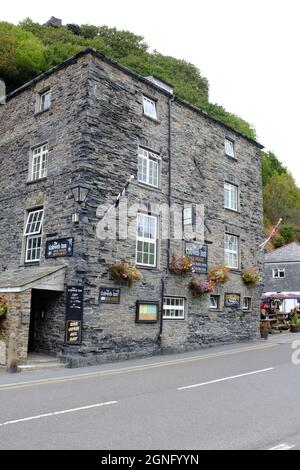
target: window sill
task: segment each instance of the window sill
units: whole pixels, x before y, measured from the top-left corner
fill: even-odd
[[[159,120],[148,115],[144,113],[143,112],[143,116],[153,122],[157,124],[160,124],[160,121]]]
[[[25,267],[39,266],[40,264],[40,260],[38,261],[25,262],[24,265],[21,265]]]
[[[233,213],[240,215],[242,213],[240,212],[242,211],[233,209],[225,207],[224,208],[225,210],[230,212]]]
[[[142,188],[151,190],[156,192],[161,193],[162,191],[161,187],[152,186],[145,183],[141,182],[137,180],[137,186],[141,187]]]
[[[238,160],[238,158],[234,156],[229,155],[225,153],[225,156],[229,158],[229,159],[237,162]]]
[[[28,185],[30,185],[36,183],[43,182],[47,180],[47,177],[42,177],[44,178],[41,178],[33,180],[29,180],[25,183]]]
[[[136,268],[140,269],[141,270],[145,270],[157,272],[162,272],[162,270],[157,268],[158,267],[147,266],[136,264]]]
[[[183,318],[164,318],[163,316],[163,321],[176,321],[176,322],[180,321],[184,321],[187,319]]]
[[[38,116],[45,113],[51,109],[51,107],[47,108],[43,110],[40,110],[36,112],[35,112],[34,116]]]

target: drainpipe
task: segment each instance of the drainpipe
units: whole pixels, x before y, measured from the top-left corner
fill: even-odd
[[[172,104],[174,100],[174,95],[169,96],[168,103],[168,189],[169,225],[169,230],[167,242],[167,264],[166,269],[164,275],[161,280],[161,308],[160,321],[159,340],[161,345],[163,329],[163,305],[165,290],[165,282],[169,275],[170,255],[170,251],[171,243],[170,239],[171,233],[171,218],[172,192],[172,176],[171,172],[172,168],[171,164],[172,162]]]

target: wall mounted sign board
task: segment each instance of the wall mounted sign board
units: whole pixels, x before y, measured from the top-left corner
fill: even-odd
[[[82,341],[82,328],[83,306],[83,286],[67,286],[66,301],[66,343],[79,345]]]
[[[99,292],[99,303],[116,304],[120,304],[120,301],[121,289],[114,289],[102,287]]]
[[[65,257],[69,257],[73,256],[73,249],[74,239],[72,238],[61,238],[63,239],[49,240],[46,241],[46,245],[45,258],[49,259],[50,258]]]
[[[192,260],[194,271],[195,273],[202,274],[206,274],[208,271],[208,245],[204,245],[200,243],[186,242],[185,248],[185,252],[186,256],[189,256]]]

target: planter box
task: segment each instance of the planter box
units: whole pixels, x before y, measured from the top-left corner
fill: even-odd
[[[293,333],[300,333],[300,325],[292,325],[291,323],[290,327],[290,331]]]

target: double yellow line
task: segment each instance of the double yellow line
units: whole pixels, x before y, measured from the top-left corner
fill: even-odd
[[[3,391],[28,388],[36,386],[47,385],[87,379],[91,378],[104,377],[122,374],[137,372],[146,370],[172,366],[221,357],[259,350],[264,350],[279,346],[275,343],[261,346],[248,347],[210,354],[178,359],[164,361],[156,363],[147,364],[103,371],[87,373],[70,376],[65,376],[57,378],[35,380],[23,382],[0,385],[0,392]]]

